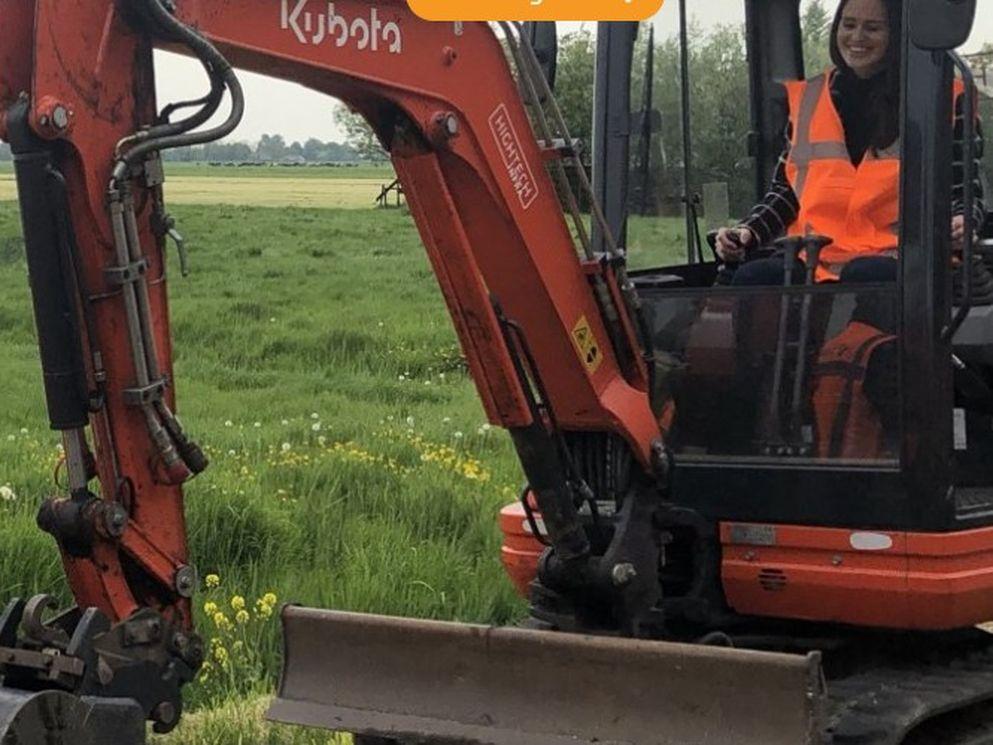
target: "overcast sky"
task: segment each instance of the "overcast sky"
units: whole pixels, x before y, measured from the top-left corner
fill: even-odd
[[[254,142],[264,133],[283,135],[287,142],[315,137],[323,141],[343,139],[342,133],[334,124],[335,100],[296,85],[245,72],[239,75],[245,91],[246,109],[242,124],[227,140]],[[198,64],[177,55],[157,53],[157,90],[160,103],[197,97],[207,88],[202,71]],[[705,27],[720,23],[744,23],[744,3],[740,0],[688,0],[689,15]],[[987,41],[993,41],[993,1],[980,0],[973,34],[965,48],[965,52],[974,51]],[[678,33],[678,5],[676,0],[665,0],[663,7],[654,18],[657,36]],[[575,29],[581,24],[560,24],[562,32]]]

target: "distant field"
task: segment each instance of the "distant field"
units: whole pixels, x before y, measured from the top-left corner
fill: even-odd
[[[391,180],[395,177],[390,163],[326,166],[311,165],[303,166],[257,166],[253,165],[235,166],[226,165],[220,166],[198,163],[167,162],[166,167],[167,174],[176,177],[199,177],[214,178],[221,176],[305,179],[358,179]]]
[[[196,205],[225,204],[268,207],[366,208],[372,206],[382,186],[395,179],[390,165],[364,165],[353,167],[337,167],[225,166],[213,167],[203,164],[167,163],[166,195],[170,203]],[[16,199],[16,188],[10,163],[0,164],[0,200]]]

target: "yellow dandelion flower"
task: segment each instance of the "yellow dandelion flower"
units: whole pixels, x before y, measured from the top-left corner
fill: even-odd
[[[241,609],[237,611],[235,618],[236,622],[242,625],[246,624],[250,618],[249,614],[245,609]]]
[[[213,617],[219,610],[217,604],[211,601],[209,601],[204,604],[204,612],[209,616]]]
[[[230,603],[232,608],[236,611],[242,611],[245,607],[245,600],[242,596],[238,595],[234,595],[231,599]]]
[[[229,654],[226,648],[222,647],[219,647],[214,650],[214,658],[219,664],[223,665],[227,662],[229,658]]]
[[[256,604],[256,613],[259,617],[264,619],[269,618],[272,614],[272,606],[268,605],[260,600]]]
[[[272,606],[276,604],[278,599],[275,593],[271,592],[268,592],[263,595],[262,600],[265,604]]]
[[[218,587],[220,583],[220,579],[219,575],[213,573],[206,575],[205,579],[205,583],[207,588],[212,589]]]
[[[229,619],[221,612],[214,613],[213,620],[216,627],[222,631],[230,629],[232,625]]]

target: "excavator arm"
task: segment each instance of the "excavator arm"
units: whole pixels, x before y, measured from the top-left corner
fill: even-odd
[[[607,255],[592,254],[582,219],[567,223],[561,205],[580,218],[563,166],[574,153],[554,106],[547,117],[537,104],[549,96],[533,52],[515,27],[504,23],[505,43],[520,67],[515,80],[500,41],[488,23],[424,23],[400,0],[336,0],[0,0],[0,136],[12,145],[51,426],[62,434],[70,488],[42,505],[38,524],[57,539],[76,607],[50,619],[48,597],[10,603],[0,621],[0,662],[12,712],[30,724],[32,708],[83,706],[88,718],[116,717],[121,698],[131,701],[122,728],[148,718],[163,732],[179,722],[182,687],[202,664],[203,647],[192,626],[190,598],[198,582],[187,551],[182,484],[207,467],[206,458],[178,421],[168,314],[166,246],[174,225],[164,203],[161,150],[221,138],[236,127],[244,106],[232,66],[296,82],[340,99],[367,118],[392,158],[490,422],[510,431],[529,485],[528,509],[539,509],[550,540],[536,583],[558,628],[589,628],[646,637],[657,618],[669,461],[651,405],[654,361],[621,253],[610,239]],[[158,110],[151,52],[155,46],[198,57],[210,86],[202,98]],[[219,108],[227,91],[231,108],[226,122],[209,130],[202,126]],[[602,477],[596,462],[609,458],[616,467]]]

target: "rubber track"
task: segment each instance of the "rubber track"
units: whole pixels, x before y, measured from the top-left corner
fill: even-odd
[[[892,658],[889,662],[843,678],[828,681],[829,705],[825,743],[832,745],[899,745],[920,724],[935,717],[972,706],[993,697],[993,636],[982,634],[965,648],[959,647],[942,659],[941,653],[921,647]],[[973,739],[962,740],[952,738],[932,741],[935,745],[957,742],[981,742]]]

